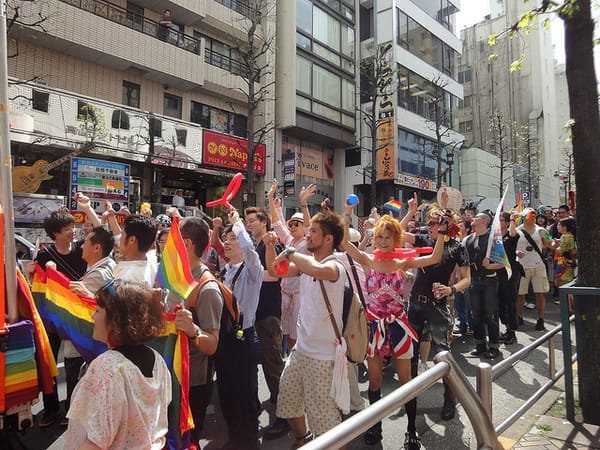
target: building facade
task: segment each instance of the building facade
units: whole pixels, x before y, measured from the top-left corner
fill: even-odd
[[[406,202],[416,191],[422,199],[433,200],[437,191],[438,173],[444,185],[458,185],[457,168],[454,164],[454,156],[465,139],[454,130],[454,115],[464,92],[457,78],[457,60],[462,50],[462,43],[455,33],[455,15],[460,6],[458,1],[442,0],[417,1],[403,0],[360,0],[360,56],[362,62],[371,58],[382,61],[393,78],[384,92],[379,92],[374,112],[368,86],[363,77],[360,119],[360,157],[346,162],[356,164],[348,168],[348,189],[357,193],[365,200],[371,187],[371,170],[363,170],[375,164],[377,199],[379,205],[393,197]],[[378,120],[377,135],[378,144],[373,147],[371,139],[372,130],[365,125],[365,116]],[[441,152],[441,164],[437,162],[437,152]],[[366,209],[372,206],[362,201]],[[372,149],[376,150],[374,159]]]
[[[459,79],[464,85],[464,97],[457,115],[459,132],[463,133],[468,143],[500,157],[501,152],[506,168],[514,169],[512,179],[508,180],[517,192],[525,193],[525,203],[534,206],[541,204],[557,205],[557,182],[554,175],[559,165],[562,139],[557,107],[552,40],[551,32],[542,25],[543,17],[532,23],[530,29],[511,39],[506,32],[531,5],[520,2],[493,2],[493,14],[483,21],[461,31],[463,50],[460,60]],[[498,35],[497,44],[490,47],[488,40],[490,35]],[[519,66],[518,70],[511,70],[511,66]]]
[[[151,202],[156,213],[169,206],[176,189],[183,189],[187,206],[201,205],[220,196],[235,172],[247,172],[248,75],[239,48],[246,38],[250,14],[248,3],[236,0],[166,1],[46,0],[42,2],[23,2],[19,4],[21,17],[43,17],[42,26],[30,25],[28,20],[15,23],[9,32],[9,63],[12,153],[15,166],[27,167],[39,160],[50,161],[52,179],[42,181],[35,193],[72,196],[77,189],[93,196],[98,210],[102,210],[101,199],[110,199],[117,207],[128,206],[134,212],[141,202]],[[270,130],[256,150],[253,164],[257,175],[273,173],[273,163],[274,133]],[[271,94],[257,109],[255,129],[274,121],[274,104]],[[265,37],[274,32],[275,14],[273,2],[267,2],[269,14],[261,25]],[[262,65],[272,66],[276,54],[273,48],[260,56]],[[52,165],[86,143],[90,143],[72,159],[60,165]],[[257,87],[272,85],[274,73],[264,72]],[[233,202],[241,206],[241,194]]]

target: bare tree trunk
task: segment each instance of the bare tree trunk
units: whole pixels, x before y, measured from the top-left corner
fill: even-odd
[[[597,260],[600,250],[600,198],[597,180],[600,170],[600,156],[597,151],[600,140],[600,119],[597,95],[597,88],[593,56],[594,24],[591,17],[591,0],[579,0],[571,17],[563,16],[565,27],[566,72],[571,117],[574,121],[572,142],[577,188],[576,202],[577,210],[577,237],[579,261],[577,285],[600,287],[600,265]],[[600,297],[580,296],[577,300],[576,328],[578,345],[580,402],[585,422],[600,425],[600,384],[597,379],[598,367],[600,367]]]

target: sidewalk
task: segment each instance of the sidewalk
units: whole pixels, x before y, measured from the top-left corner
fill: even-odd
[[[516,442],[500,439],[505,449],[521,450],[554,449],[600,449],[600,427],[583,423],[581,416],[577,414],[577,407],[575,413],[575,421],[571,422],[566,419],[565,401],[563,383],[559,383],[556,387],[563,391],[556,397],[556,390],[552,396],[552,390],[544,396],[552,403],[546,403],[547,407],[543,414],[537,415],[534,425],[522,435]],[[577,377],[577,363],[573,365],[574,387],[574,393],[577,401],[578,392]],[[554,397],[554,402],[550,401]]]

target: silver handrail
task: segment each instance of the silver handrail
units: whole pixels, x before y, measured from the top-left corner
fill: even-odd
[[[364,410],[349,418],[337,426],[302,447],[305,450],[337,449],[361,434],[377,422],[391,414],[407,402],[423,393],[442,378],[446,379],[468,416],[473,426],[478,444],[478,449],[502,449],[497,439],[491,420],[487,414],[480,414],[484,409],[482,402],[449,351],[445,351],[437,354],[434,358],[436,365],[422,374],[395,390]]]

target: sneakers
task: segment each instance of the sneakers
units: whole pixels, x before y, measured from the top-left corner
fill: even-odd
[[[516,343],[517,342],[517,338],[515,333],[514,331],[510,331],[508,333],[507,331],[507,336],[505,336],[503,340],[501,336],[501,339],[500,339],[504,344],[505,345],[512,345]]]
[[[471,356],[480,356],[484,354],[487,350],[487,346],[484,342],[484,344],[477,344],[476,348],[472,351],[470,353]]]
[[[463,334],[467,336],[472,336],[474,334],[472,329],[471,328],[467,328],[466,332]]]
[[[410,433],[405,433],[404,449],[407,450],[418,450],[421,448],[420,439],[417,434],[416,432]]]
[[[498,348],[494,347],[491,347],[484,355],[484,356],[486,359],[493,360],[499,357],[500,356],[500,352]]]
[[[546,330],[545,326],[544,319],[540,318],[541,319],[538,319],[535,326],[535,330],[539,331],[543,331]]]
[[[294,442],[292,444],[291,449],[294,450],[299,448],[303,446],[314,439],[314,438],[313,434],[309,431],[304,435],[299,437],[294,435],[291,432],[289,436],[293,439]]]
[[[363,437],[364,441],[367,445],[374,445],[382,440],[381,422],[379,422],[366,431]]]
[[[442,411],[440,415],[442,418],[442,420],[449,420],[453,419],[455,414],[456,414],[456,400],[454,400],[444,399],[444,404],[442,407]]]
[[[536,308],[536,305],[533,303],[529,302],[525,304],[525,308],[532,310]]]

